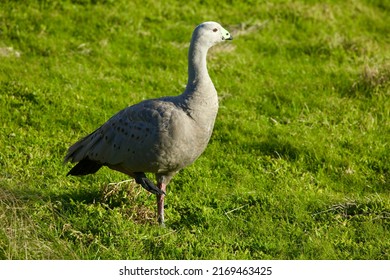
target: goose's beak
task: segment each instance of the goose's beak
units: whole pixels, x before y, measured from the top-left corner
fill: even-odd
[[[221,32],[222,34],[222,40],[233,40],[233,36],[225,29],[222,28]]]
[[[222,40],[233,40],[233,37],[230,33],[226,32],[225,35],[222,36]]]

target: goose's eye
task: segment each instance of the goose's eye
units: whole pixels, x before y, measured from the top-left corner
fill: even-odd
[[[214,27],[213,32],[217,32],[218,30],[219,29],[215,28]]]

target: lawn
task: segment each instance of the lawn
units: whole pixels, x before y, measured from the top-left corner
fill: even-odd
[[[13,1],[2,0],[0,7],[0,259],[390,259],[390,24],[390,4],[385,1],[356,0],[336,1],[192,1],[185,4],[175,1],[45,0]],[[220,98],[220,107],[213,135],[206,151],[195,163],[179,173],[168,186],[166,200],[166,228],[159,227],[156,221],[155,198],[123,174],[104,168],[95,174],[82,177],[65,177],[72,164],[62,164],[67,148],[81,137],[91,132],[119,110],[145,99],[180,94],[184,89],[187,78],[187,52],[192,30],[197,24],[209,20],[218,21],[233,34],[234,40],[210,49],[208,57],[208,69]]]

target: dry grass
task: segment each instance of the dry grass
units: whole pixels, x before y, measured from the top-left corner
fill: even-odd
[[[52,244],[42,239],[42,232],[40,226],[34,223],[33,219],[27,214],[26,210],[27,206],[16,198],[13,194],[1,188],[0,189],[0,212],[0,236],[5,237],[0,239],[0,259],[31,259],[54,258],[59,258],[58,252],[51,246]]]
[[[144,189],[139,186],[133,179],[123,181],[114,183],[108,184],[103,188],[100,200],[100,203],[106,204],[110,208],[116,207],[120,207],[122,210],[122,214],[126,216],[128,219],[133,221],[138,224],[156,224],[156,212],[148,205],[139,202],[144,201],[146,197],[150,197],[152,195],[149,193],[145,193]]]
[[[383,86],[387,85],[390,81],[390,63],[386,63],[388,64],[376,65],[373,66],[365,65],[361,74],[361,82],[366,86],[372,88]]]
[[[21,52],[16,50],[12,47],[0,47],[0,57],[14,57],[19,58],[21,56]]]

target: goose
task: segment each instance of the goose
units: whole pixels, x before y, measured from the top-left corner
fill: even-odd
[[[64,162],[78,163],[66,174],[78,176],[96,173],[103,166],[123,173],[135,179],[136,183],[157,196],[157,219],[159,224],[164,226],[164,201],[167,186],[173,177],[182,169],[191,164],[203,153],[211,137],[218,110],[218,97],[217,92],[208,73],[206,59],[208,50],[213,46],[224,41],[233,39],[232,35],[217,22],[208,21],[200,24],[193,31],[188,53],[188,80],[184,92],[179,95],[146,100],[126,108],[117,113],[92,133],[78,141],[69,148],[65,157]],[[157,185],[155,185],[144,173],[155,174]]]

